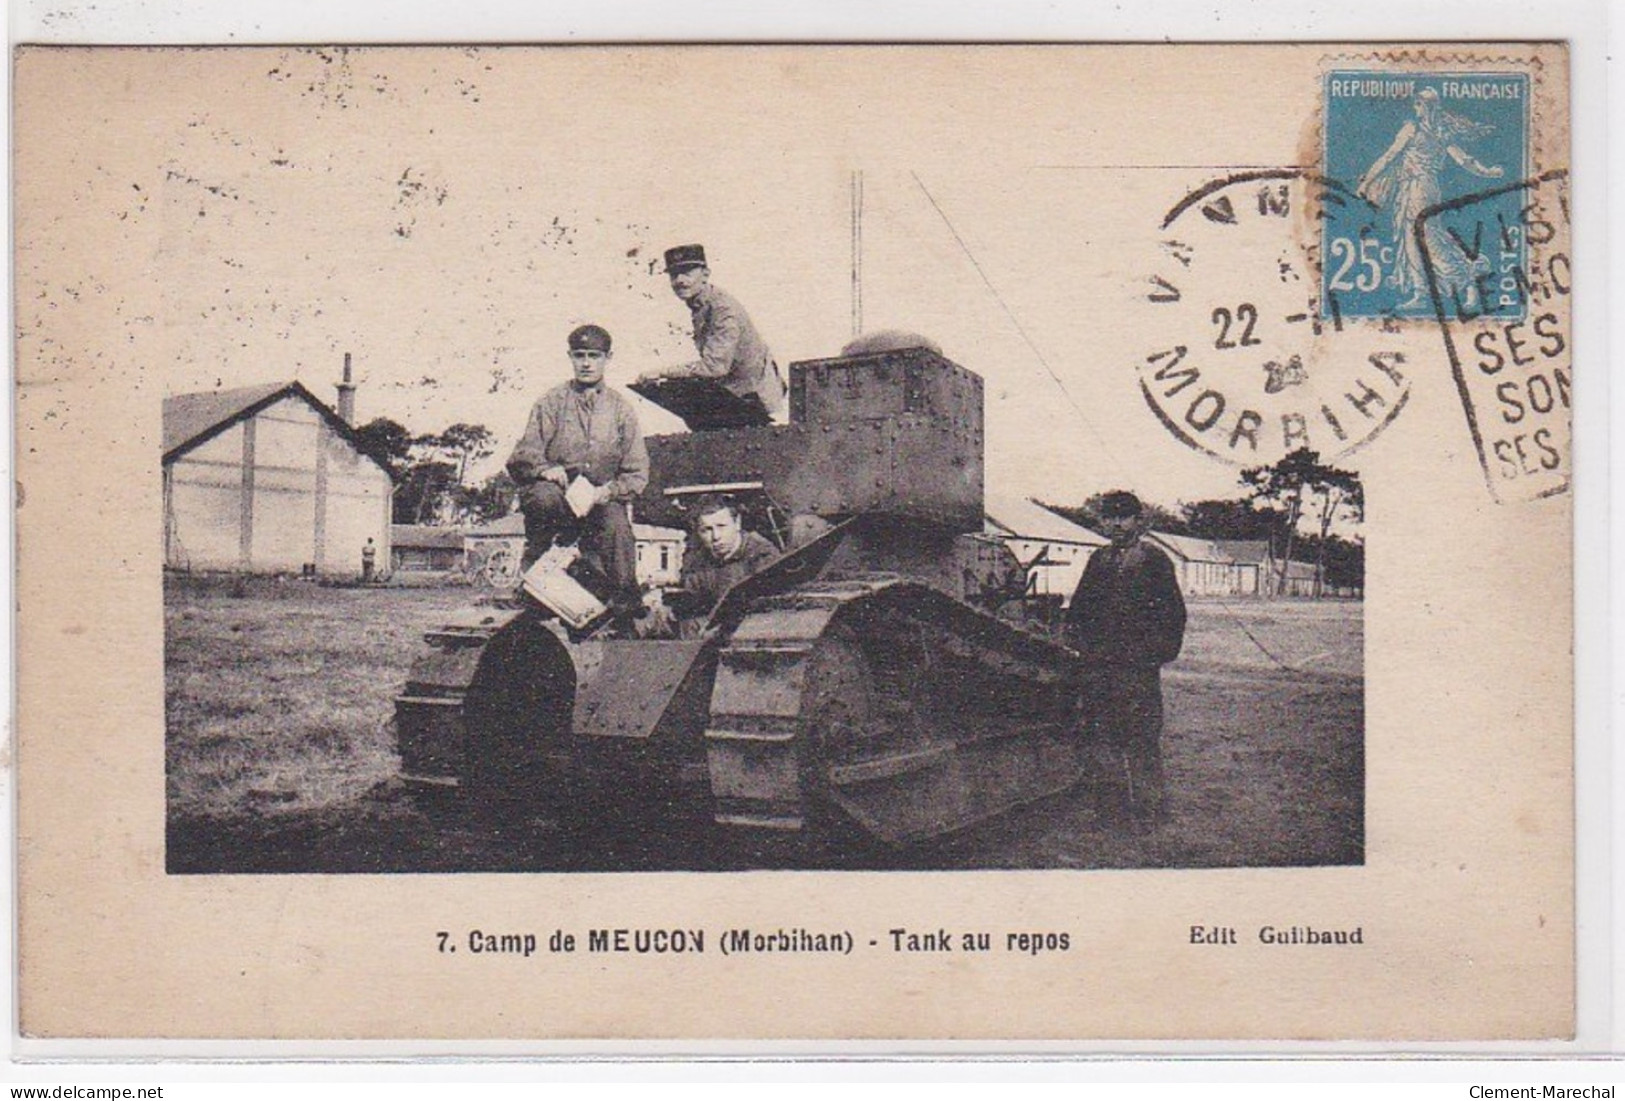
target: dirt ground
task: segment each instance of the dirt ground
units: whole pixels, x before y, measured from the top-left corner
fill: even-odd
[[[701,808],[647,808],[648,818],[581,832],[564,816],[498,821],[420,806],[401,784],[388,720],[422,633],[475,595],[469,588],[328,588],[294,580],[169,578],[166,584],[167,860],[170,872],[386,872],[693,869],[722,870],[759,866],[765,858],[712,831]],[[1134,837],[1100,822],[1088,784],[930,847],[864,859],[909,868],[1076,868],[1265,866],[1347,864],[1363,861],[1363,641],[1360,603],[1193,601],[1184,654],[1164,671],[1168,819],[1154,835]]]

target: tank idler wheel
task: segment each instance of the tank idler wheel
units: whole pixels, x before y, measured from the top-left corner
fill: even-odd
[[[557,804],[557,778],[549,775],[543,764],[543,750],[569,734],[575,687],[573,666],[563,645],[537,616],[524,615],[499,632],[486,647],[464,700],[463,715],[467,732],[467,758],[461,795],[473,818],[505,824],[528,818],[540,812],[568,813],[578,809],[572,804]]]

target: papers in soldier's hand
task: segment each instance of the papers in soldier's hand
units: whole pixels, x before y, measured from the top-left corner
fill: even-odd
[[[565,494],[566,500],[576,517],[584,517],[596,504],[596,487],[583,476],[578,475],[569,485]]]

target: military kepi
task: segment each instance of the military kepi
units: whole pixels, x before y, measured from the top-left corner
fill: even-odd
[[[586,324],[576,328],[568,336],[568,346],[570,350],[595,350],[607,353],[611,351],[611,336],[607,330],[595,324]]]
[[[708,266],[703,246],[699,244],[678,245],[664,252],[665,268],[668,273],[699,267]]]

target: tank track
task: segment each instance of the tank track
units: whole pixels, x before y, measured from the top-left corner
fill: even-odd
[[[889,574],[813,582],[753,602],[720,652],[705,746],[717,822],[725,827],[818,835],[851,830],[894,847],[944,835],[1071,787],[1080,777],[1082,756],[1075,730],[1075,658],[1067,650],[960,603],[930,587]]]

